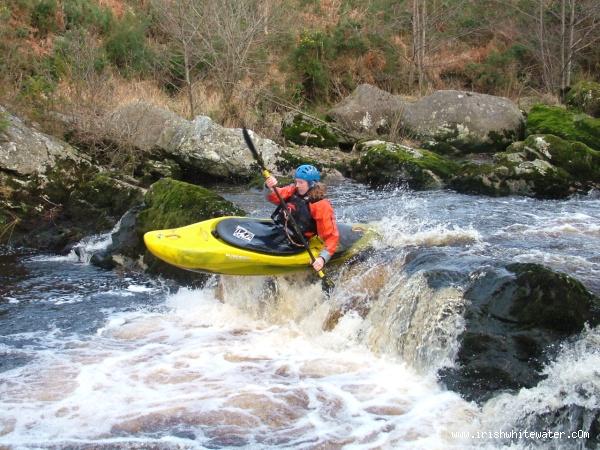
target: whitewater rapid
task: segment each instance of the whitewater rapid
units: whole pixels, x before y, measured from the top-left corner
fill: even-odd
[[[490,199],[446,193],[377,192],[345,186],[332,193],[340,221],[369,223],[382,233],[376,256],[336,271],[337,287],[328,299],[310,273],[274,279],[266,277],[212,277],[203,289],[179,288],[156,278],[98,269],[86,263],[90,251],[108,242],[108,235],[87,239],[79,256],[7,254],[1,257],[0,318],[0,448],[248,448],[351,449],[584,448],[586,438],[524,438],[521,433],[548,430],[544,417],[565,414],[563,431],[577,432],[600,406],[600,331],[591,328],[564,344],[555,360],[543,367],[547,378],[532,388],[498,395],[481,405],[466,401],[437,382],[436,370],[454,364],[458,337],[464,326],[464,285],[457,282],[437,291],[429,288],[419,271],[406,272],[406,259],[416,251],[468,278],[480,276],[486,265],[498,261],[536,261],[574,275],[596,294],[600,291],[597,228],[600,218],[600,200],[575,198],[564,202],[542,202],[530,199]],[[332,313],[351,303],[355,307],[332,319]],[[264,215],[264,207],[257,201],[250,213]],[[359,314],[366,304],[370,315]]]

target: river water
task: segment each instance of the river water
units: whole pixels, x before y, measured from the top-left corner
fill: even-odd
[[[548,377],[533,388],[498,395],[480,406],[466,401],[437,383],[436,370],[452,364],[464,322],[460,313],[464,282],[433,292],[416,272],[408,274],[401,263],[408,251],[426,255],[429,262],[457,273],[457,279],[472,279],[484,268],[511,262],[537,262],[575,276],[590,290],[600,296],[600,197],[597,193],[562,201],[466,196],[447,191],[415,192],[404,190],[373,191],[355,183],[332,185],[330,195],[340,222],[368,223],[381,234],[375,253],[355,266],[334,270],[337,287],[328,299],[310,273],[278,278],[212,277],[204,288],[193,290],[141,274],[100,270],[74,255],[58,256],[4,248],[0,255],[0,448],[257,448],[346,449],[586,448],[590,441],[579,434],[546,441],[523,433],[545,431],[544,423],[532,418],[568,411],[598,411],[600,400],[600,330],[590,328],[563,346],[555,360],[543,368]],[[223,194],[255,216],[266,216],[270,209],[259,193],[223,189]],[[330,327],[325,326],[333,308],[351,300],[366,303],[374,295],[390,300],[373,306],[368,316],[349,311]],[[412,321],[398,325],[405,304],[411,306]],[[89,249],[106,245],[106,236],[82,243]],[[580,421],[557,430],[577,434]],[[390,312],[391,299],[401,306]]]

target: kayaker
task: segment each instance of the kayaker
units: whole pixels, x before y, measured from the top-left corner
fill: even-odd
[[[287,216],[290,212],[301,230],[307,238],[318,235],[325,245],[313,264],[313,268],[317,271],[321,270],[335,252],[339,241],[339,234],[333,209],[330,202],[325,198],[326,192],[326,185],[320,182],[320,173],[317,168],[312,165],[305,164],[298,167],[295,172],[295,183],[278,189],[280,194],[287,204],[289,211],[284,211],[280,205],[273,214],[273,220],[283,225],[289,240],[295,245],[302,246],[291,230],[287,225]],[[280,204],[274,190],[278,182],[274,175],[266,179],[265,184],[271,191],[267,196],[267,200],[275,204]]]

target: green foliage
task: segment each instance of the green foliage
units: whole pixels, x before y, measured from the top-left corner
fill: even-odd
[[[57,10],[57,4],[56,0],[37,0],[31,13],[31,22],[34,27],[37,28],[38,32],[41,36],[45,36],[47,34],[56,30],[57,26],[55,17]]]
[[[151,67],[154,57],[147,45],[145,33],[147,25],[144,21],[131,14],[129,14],[120,21],[116,22],[111,33],[105,41],[105,49],[108,60],[121,70],[126,75],[131,75],[137,73],[141,73]]]
[[[352,20],[343,20],[336,26],[332,37],[336,55],[345,52],[362,55],[369,49],[369,42],[365,37],[360,23]]]
[[[55,91],[56,84],[52,79],[46,76],[40,75],[33,75],[26,78],[21,87],[20,94],[21,98],[25,99],[38,104],[45,102],[48,98],[48,95]]]
[[[88,0],[71,0],[64,2],[63,9],[65,17],[65,26],[67,30],[79,28],[93,29],[93,30],[106,35],[110,30],[114,22],[114,18],[110,9],[106,7],[100,7],[96,1]]]
[[[0,111],[0,133],[1,133],[5,132],[8,128],[10,124],[10,122],[7,113]]]
[[[571,112],[559,107],[554,107],[542,105],[535,105],[531,110],[527,118],[527,134],[553,134],[569,141],[578,141],[583,143],[595,150],[600,150],[600,119],[596,119],[584,114],[578,114]]]
[[[520,79],[524,78],[523,68],[527,63],[528,52],[526,48],[519,43],[502,52],[492,51],[482,63],[471,63],[466,66],[465,71],[470,80],[473,90],[481,92],[495,93],[508,87],[515,78]]]
[[[600,117],[600,83],[588,81],[581,81],[573,86],[568,93],[566,97],[566,103],[571,106],[592,116],[596,117]]]
[[[332,42],[329,36],[322,32],[314,32],[304,31],[301,35],[298,43],[292,54],[293,65],[298,74],[300,75],[304,93],[307,98],[314,100],[321,98],[325,100],[328,96],[330,74],[326,64],[327,60],[333,56]]]

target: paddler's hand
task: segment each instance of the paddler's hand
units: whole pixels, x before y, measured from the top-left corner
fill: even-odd
[[[265,180],[265,183],[268,188],[272,189],[276,186],[278,182],[276,178],[272,175]]]
[[[323,258],[318,256],[312,265],[315,271],[319,272],[323,267],[325,264],[325,262]]]

